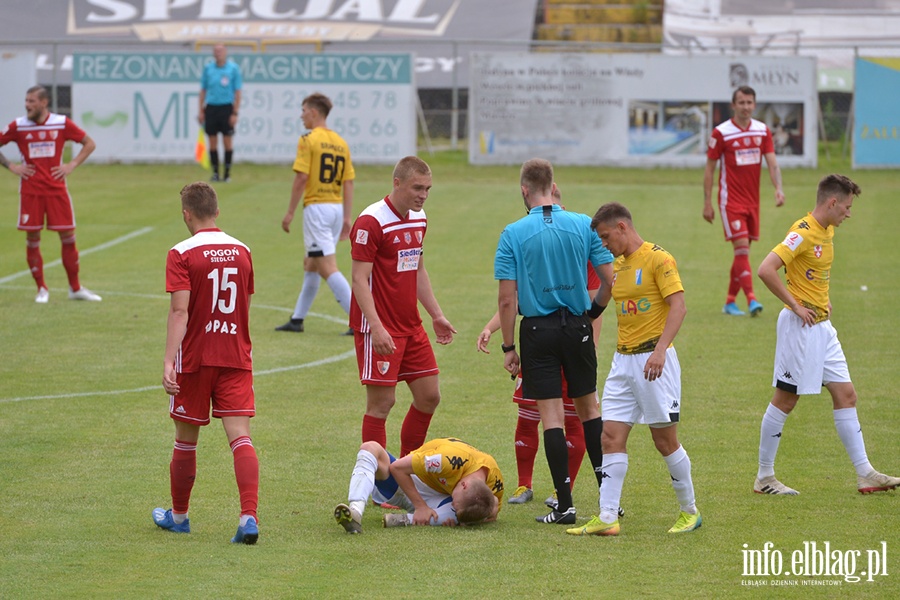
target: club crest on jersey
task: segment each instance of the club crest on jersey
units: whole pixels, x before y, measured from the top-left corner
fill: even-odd
[[[417,230],[416,233],[417,242],[420,244],[422,243],[423,238],[423,234],[421,230]]]
[[[425,468],[426,472],[437,473],[441,471],[442,465],[442,457],[441,453],[436,455],[426,455],[424,461]]]
[[[442,484],[440,485],[446,486],[447,484],[447,479],[445,478],[439,478],[438,481]]]
[[[743,139],[744,145],[749,147],[751,143],[751,139],[747,137],[746,137],[744,138]]]
[[[50,132],[49,131],[50,138],[54,140],[56,140],[58,136],[58,131],[54,130]]]
[[[754,136],[753,140],[755,145],[759,146],[762,142],[762,138],[759,136]]]
[[[411,234],[408,232],[404,232],[404,240],[406,244],[412,243],[411,242],[411,238],[412,240]]]
[[[38,134],[40,140],[46,139],[46,132],[44,131],[40,131]]]
[[[378,361],[376,364],[377,369],[380,374],[383,375],[387,373],[390,367],[390,361]]]
[[[358,230],[356,236],[355,243],[362,245],[366,245],[368,241],[368,231],[364,230]]]
[[[817,258],[821,258],[822,254],[822,246],[817,244],[814,248],[814,253],[816,257]]]

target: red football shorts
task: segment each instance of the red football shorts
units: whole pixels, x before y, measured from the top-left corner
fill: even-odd
[[[748,238],[752,241],[759,241],[759,207],[747,207],[727,205],[721,212],[721,217],[726,241],[731,241],[740,238]]]
[[[212,416],[216,418],[235,416],[255,417],[255,404],[252,371],[242,369],[215,367],[202,367],[196,372],[178,374],[177,379],[181,391],[175,396],[170,396],[170,415],[173,419],[202,426],[210,423],[210,405],[212,409]]]
[[[371,333],[354,332],[356,351],[361,384],[366,385],[395,386],[398,381],[410,381],[439,373],[432,346],[424,328],[420,326],[413,334],[407,337],[394,337],[395,351],[390,355],[377,354],[372,347]]]
[[[43,229],[45,218],[48,230],[69,230],[75,228],[74,210],[71,198],[68,193],[54,193],[49,194],[20,194],[19,216],[17,228],[24,231],[39,231]]]

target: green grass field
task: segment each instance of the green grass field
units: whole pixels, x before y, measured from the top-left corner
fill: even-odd
[[[56,233],[44,232],[43,247],[51,303],[37,306],[24,258],[24,234],[16,231],[17,181],[0,172],[0,349],[0,598],[405,598],[618,597],[701,598],[799,596],[900,597],[900,492],[859,496],[853,469],[836,435],[827,394],[804,399],[787,423],[777,465],[779,478],[802,492],[798,497],[763,497],[752,493],[760,420],[769,400],[777,302],[757,281],[758,294],[766,309],[757,320],[721,315],[731,254],[719,227],[702,221],[701,170],[559,168],[556,173],[567,208],[591,214],[602,203],[617,199],[632,208],[639,232],[676,256],[685,286],[688,316],[676,342],[683,371],[682,441],[691,458],[703,528],[677,538],[666,533],[679,513],[667,472],[644,426],[631,435],[629,470],[622,501],[627,512],[619,538],[573,538],[560,527],[534,523],[552,486],[542,451],[536,460],[535,503],[503,507],[498,524],[469,529],[381,529],[381,509],[367,509],[362,536],[347,536],[330,515],[335,504],[345,500],[365,402],[342,312],[324,285],[302,335],[273,331],[290,315],[301,280],[300,220],[290,236],[279,230],[293,178],[289,166],[236,165],[233,183],[220,185],[221,227],[252,247],[257,286],[251,314],[258,416],[251,423],[261,467],[261,539],[255,547],[229,545],[237,521],[238,501],[229,448],[218,422],[202,433],[191,509],[192,535],[179,537],[154,527],[149,511],[170,504],[168,470],[174,433],[160,381],[168,301],[164,283],[165,255],[189,234],[181,221],[178,191],[187,182],[206,177],[199,167],[98,165],[87,162],[69,180],[77,211],[82,282],[103,296],[103,303],[69,302]],[[429,436],[459,436],[498,458],[510,492],[516,484],[513,438],[516,415],[496,336],[489,356],[475,352],[475,336],[497,307],[492,255],[501,229],[523,214],[516,167],[471,167],[461,152],[429,156],[435,183],[426,207],[431,222],[426,247],[429,273],[442,308],[459,333],[452,345],[437,348],[443,398]],[[869,457],[882,472],[900,474],[896,299],[900,294],[897,256],[889,243],[900,227],[895,197],[900,177],[894,170],[849,173],[864,189],[851,218],[838,231],[832,285],[834,317],[854,378]],[[848,559],[860,550],[856,573],[866,570],[867,550],[881,550],[886,541],[888,574],[851,584],[840,577],[745,577],[743,552],[771,542],[790,571],[792,553],[815,541]],[[823,161],[817,169],[785,171],[786,207],[774,209],[769,181],[763,181],[762,239],[751,251],[754,266],[780,240],[791,223],[812,208],[817,180],[830,171],[849,172],[846,162]],[[360,166],[356,188],[357,211],[389,192],[390,168]],[[596,489],[587,459],[573,491],[581,519],[596,511]],[[614,320],[607,318],[599,345],[599,384],[605,379],[615,339]],[[388,425],[388,442],[396,446],[409,395],[403,386]],[[349,274],[349,246],[341,244],[338,263]]]

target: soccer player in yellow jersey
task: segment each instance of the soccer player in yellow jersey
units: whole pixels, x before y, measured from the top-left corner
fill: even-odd
[[[393,505],[408,510],[407,514],[385,514],[383,522],[385,527],[413,525],[440,525],[475,524],[495,520],[501,506],[504,488],[502,475],[493,457],[456,438],[440,438],[428,442],[404,457],[397,460],[376,442],[368,441],[361,445],[351,478],[347,503],[338,504],[334,511],[335,520],[349,533],[362,533],[361,520],[369,496],[377,504]]]
[[[634,227],[631,214],[626,207],[618,203],[608,203],[599,208],[590,224],[607,248],[615,257],[611,307],[615,306],[618,328],[617,348],[602,395],[603,434],[602,485],[600,489],[600,514],[585,525],[567,530],[568,534],[611,536],[619,534],[618,512],[623,485],[628,466],[627,440],[634,423],[648,423],[654,444],[665,460],[681,511],[669,533],[689,532],[701,526],[702,520],[696,505],[689,457],[677,438],[681,399],[681,374],[677,355],[672,344],[683,322],[686,312],[683,290],[675,259],[661,247],[643,240]]]
[[[774,464],[786,419],[802,395],[819,394],[823,385],[832,396],[834,421],[839,436],[857,473],[858,492],[865,494],[900,487],[900,478],[888,476],[874,470],[868,459],[856,409],[857,397],[837,333],[830,320],[831,310],[829,287],[834,251],[833,241],[834,229],[850,216],[853,200],[861,191],[858,185],[844,175],[830,174],[819,182],[815,207],[807,216],[795,222],[784,240],[770,252],[758,268],[758,276],[774,295],[786,304],[778,318],[773,383],[775,392],[761,422],[758,474],[753,488],[756,493],[767,494],[798,495],[797,491],[775,479]],[[787,283],[783,282],[777,271],[785,267]]]
[[[316,296],[322,279],[327,283],[341,307],[349,316],[351,291],[348,281],[338,269],[335,255],[337,242],[348,239],[352,223],[353,190],[355,174],[348,145],[338,133],[327,128],[326,119],[332,107],[331,101],[324,95],[317,93],[304,98],[301,116],[304,126],[311,131],[299,139],[296,159],[293,165],[295,176],[288,210],[282,222],[282,230],[289,233],[296,209],[303,199],[303,235],[306,254],[304,261],[304,280],[291,320],[275,329],[279,331],[301,332],[305,329],[303,322]]]

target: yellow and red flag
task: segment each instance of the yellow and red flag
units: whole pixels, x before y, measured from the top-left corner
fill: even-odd
[[[205,135],[202,128],[198,130],[198,135],[195,147],[195,161],[206,169],[210,169],[211,165]]]

